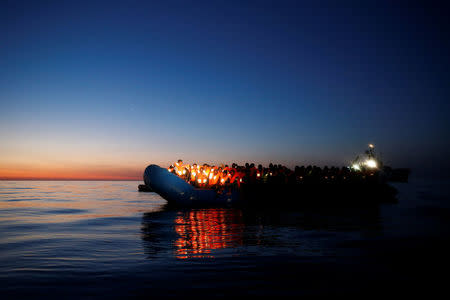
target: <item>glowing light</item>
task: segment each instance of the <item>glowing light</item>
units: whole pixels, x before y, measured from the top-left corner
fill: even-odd
[[[223,179],[221,179],[221,183],[224,183],[225,180]]]
[[[360,166],[357,164],[353,164],[352,167],[354,170],[360,171]]]
[[[260,173],[257,173],[257,177],[260,177]]]
[[[374,160],[372,159],[370,159],[365,162],[365,163],[367,167],[372,168],[377,168],[377,162]]]
[[[374,148],[374,145],[373,144],[369,144],[369,148]]]
[[[198,183],[201,183],[203,181],[200,179],[198,179]]]
[[[186,174],[186,170],[183,170],[183,174]]]
[[[207,179],[203,179],[203,183],[206,183]]]
[[[194,172],[191,174],[195,177],[196,176],[196,172]]]

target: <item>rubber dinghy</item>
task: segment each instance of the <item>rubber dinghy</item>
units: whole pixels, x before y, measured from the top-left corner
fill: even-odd
[[[217,206],[232,205],[239,202],[239,192],[237,191],[219,193],[211,189],[197,189],[176,175],[171,173],[167,169],[162,168],[157,165],[152,164],[145,169],[144,176],[145,185],[149,186],[153,191],[157,193],[171,204],[182,206]]]

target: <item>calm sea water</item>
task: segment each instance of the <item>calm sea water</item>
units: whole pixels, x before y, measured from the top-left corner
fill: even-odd
[[[361,295],[391,292],[400,294],[435,293],[445,291],[446,277],[439,275],[441,270],[448,273],[450,202],[449,181],[413,181],[407,184],[395,184],[399,191],[399,203],[361,209],[322,209],[291,211],[275,208],[263,211],[242,210],[230,208],[173,210],[165,207],[165,200],[153,193],[142,193],[137,191],[138,182],[32,181],[0,181],[0,291],[3,299],[23,297],[40,298],[104,298],[182,296],[204,297],[246,295],[328,295],[332,294]]]

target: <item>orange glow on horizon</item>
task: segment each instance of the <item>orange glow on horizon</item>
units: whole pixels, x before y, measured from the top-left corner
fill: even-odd
[[[142,175],[145,167],[120,167],[98,166],[69,166],[65,167],[59,166],[30,166],[26,167],[20,166],[16,167],[10,166],[0,166],[0,180],[142,180]]]

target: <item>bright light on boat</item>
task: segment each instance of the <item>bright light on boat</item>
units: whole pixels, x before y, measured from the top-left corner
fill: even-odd
[[[366,167],[373,168],[377,168],[377,162],[375,160],[371,159],[368,160],[364,163],[368,166]]]
[[[357,164],[353,164],[352,167],[353,169],[359,171],[360,170],[360,166]]]

